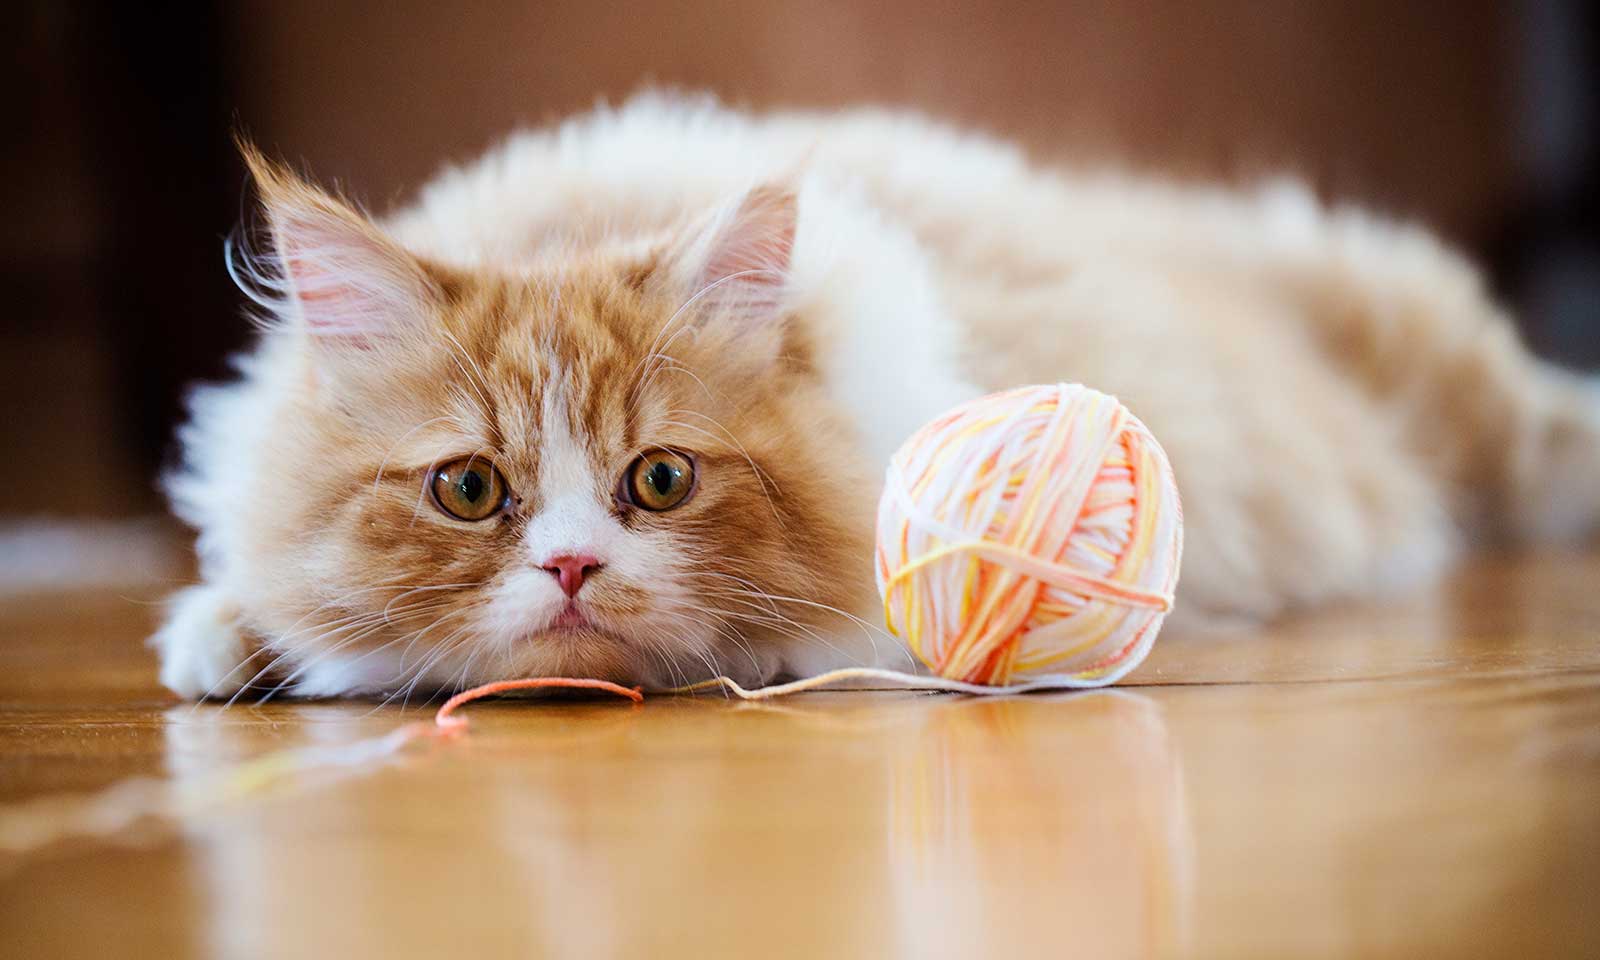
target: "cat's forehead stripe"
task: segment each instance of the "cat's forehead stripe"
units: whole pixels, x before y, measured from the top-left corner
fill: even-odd
[[[665,385],[671,376],[646,377],[652,366],[645,354],[659,318],[643,313],[636,291],[621,285],[587,289],[523,282],[501,284],[477,304],[476,323],[465,323],[458,332],[465,369],[451,369],[452,374],[465,377],[463,399],[482,413],[472,419],[481,420],[521,497],[534,511],[552,498],[580,489],[607,496],[626,457],[638,452],[635,445],[651,440],[640,436],[641,405],[649,400],[637,395],[636,385],[646,378]],[[486,379],[482,397],[472,384]]]
[[[574,427],[571,406],[571,385],[565,374],[567,368],[560,363],[550,367],[550,377],[544,382],[540,404],[542,427],[538,441],[540,470],[537,482],[541,501],[547,503],[573,491],[592,488],[595,481],[595,471],[588,454],[588,444],[583,443]]]

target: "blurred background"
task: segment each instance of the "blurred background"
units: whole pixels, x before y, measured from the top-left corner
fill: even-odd
[[[299,0],[161,5],[23,0],[14,4],[3,85],[14,111],[4,156],[0,256],[10,306],[0,324],[1,457],[29,467],[0,488],[0,517],[124,518],[162,511],[152,478],[168,457],[184,384],[225,373],[224,356],[247,341],[248,329],[222,266],[222,239],[242,215],[246,183],[229,141],[234,128],[378,209],[403,200],[445,161],[468,159],[517,125],[538,124],[651,83],[710,90],[740,105],[825,106],[869,102],[913,107],[1022,141],[1037,158],[1118,164],[1180,178],[1247,181],[1268,173],[1295,172],[1330,199],[1358,202],[1429,224],[1484,265],[1539,352],[1580,368],[1600,365],[1600,230],[1596,216],[1596,14],[1584,0],[1383,3],[1376,0],[995,2],[809,0],[804,3],[634,0],[630,3],[401,0]]]

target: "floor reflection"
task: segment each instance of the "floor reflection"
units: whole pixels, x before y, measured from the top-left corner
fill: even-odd
[[[889,855],[901,956],[916,957],[1069,953],[1097,957],[1152,956],[1184,952],[1191,927],[1193,848],[1180,765],[1158,703],[1138,694],[1099,692],[1061,696],[949,701],[919,713],[924,725],[894,762],[888,809]]]
[[[397,759],[358,770],[324,771],[310,780],[232,802],[224,809],[184,825],[205,908],[207,955],[231,958],[328,955],[459,956],[473,949],[502,952],[515,943],[540,956],[608,955],[603,918],[611,916],[605,858],[584,856],[558,841],[582,831],[563,819],[571,810],[541,800],[504,767],[501,746],[493,736],[418,745]],[[345,743],[391,731],[403,718],[362,705],[304,705],[292,708],[295,723],[266,726],[226,711],[181,709],[169,712],[165,729],[169,773],[180,783],[206,779],[222,766],[276,750]],[[559,732],[563,753],[589,748],[605,749],[633,721],[632,710],[598,712]],[[523,737],[518,750],[536,753],[542,749],[541,736]],[[579,898],[549,893],[582,889]]]
[[[757,708],[714,700],[653,700],[641,708],[604,704],[501,704],[480,709],[468,738],[412,752],[399,763],[244,802],[186,826],[209,917],[210,952],[225,957],[341,952],[460,955],[471,949],[551,956],[629,956],[739,945],[767,955],[819,956],[838,950],[871,956],[1037,955],[1043,938],[1070,937],[1074,951],[1097,956],[1139,956],[1180,950],[1187,936],[1192,855],[1181,772],[1158,704],[1135,693],[983,700],[902,695],[820,694]],[[295,707],[295,723],[276,726],[222,711],[173,711],[166,725],[168,766],[178,780],[210,776],[219,766],[274,749],[341,742],[393,729],[394,714],[364,717],[365,707]]]

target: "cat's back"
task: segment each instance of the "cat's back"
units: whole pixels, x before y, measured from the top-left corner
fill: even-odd
[[[392,216],[389,227],[412,249],[447,261],[474,264],[521,261],[543,250],[661,230],[755,185],[814,176],[921,233],[966,217],[984,191],[1025,188],[1029,177],[1019,153],[997,141],[963,136],[915,115],[868,109],[834,112],[791,112],[755,115],[725,108],[710,99],[643,94],[619,108],[600,108],[551,128],[518,133],[474,162],[447,170],[423,188],[415,205]]]
[[[1311,195],[1286,182],[1248,193],[1036,164],[1015,146],[908,113],[873,108],[755,114],[725,108],[710,99],[647,93],[618,108],[600,108],[544,130],[520,133],[472,163],[447,170],[422,190],[416,204],[390,218],[390,228],[416,252],[464,265],[520,265],[544,255],[559,256],[573,247],[660,230],[756,184],[816,178],[838,195],[866,206],[889,228],[908,230],[936,261],[943,279],[960,284],[965,276],[1024,285],[1089,261],[1185,260],[1200,255],[1248,263],[1267,243],[1282,249],[1315,233],[1320,214]]]

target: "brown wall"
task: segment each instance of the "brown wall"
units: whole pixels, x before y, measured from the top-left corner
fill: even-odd
[[[740,104],[824,106],[869,101],[914,107],[1020,139],[1041,155],[1115,161],[1195,177],[1238,179],[1280,169],[1301,172],[1326,193],[1427,220],[1476,253],[1495,253],[1528,190],[1518,158],[1510,5],[1487,2],[1065,2],[742,2],[631,3],[248,0],[165,12],[132,5],[83,6],[23,0],[10,36],[5,81],[27,135],[4,146],[0,260],[14,303],[0,325],[0,391],[8,416],[0,456],[52,472],[49,485],[0,485],[0,512],[112,513],[158,508],[149,479],[166,451],[183,383],[223,372],[221,357],[248,337],[221,268],[221,238],[240,217],[243,178],[227,142],[235,123],[267,146],[380,208],[404,196],[447,159],[465,159],[515,126],[543,121],[653,82],[713,91]]]
[[[1301,172],[1329,191],[1422,217],[1467,242],[1482,241],[1513,183],[1506,96],[1507,25],[1494,4],[1358,2],[1005,2],[981,4],[838,0],[797,3],[543,2],[277,2],[244,4],[232,25],[239,50],[240,117],[265,142],[379,201],[416,184],[448,157],[466,157],[518,124],[537,123],[652,82],[711,90],[740,103],[831,106],[866,101],[913,106],[1023,140],[1042,152],[1124,160],[1196,176],[1237,176],[1284,168]]]

